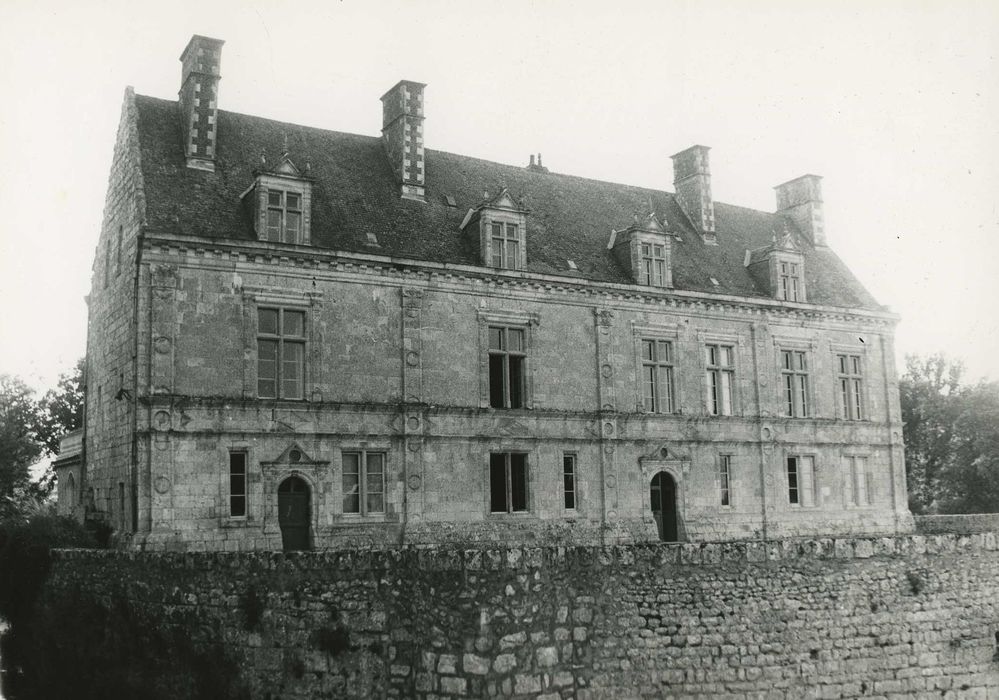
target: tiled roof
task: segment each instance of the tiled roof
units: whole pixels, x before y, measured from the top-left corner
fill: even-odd
[[[429,149],[425,151],[426,204],[402,199],[379,138],[294,125],[220,110],[218,114],[218,141],[215,173],[186,168],[182,147],[177,102],[137,95],[140,142],[148,224],[153,230],[209,237],[253,239],[252,222],[239,196],[251,185],[263,151],[273,163],[287,144],[289,156],[301,168],[309,161],[313,179],[312,244],[319,247],[448,263],[479,264],[472,237],[458,229],[467,211],[504,186],[528,208],[528,271],[551,274],[572,274],[593,280],[627,284],[633,281],[606,247],[611,229],[622,230],[633,223],[634,214],[648,214],[649,204],[682,240],[673,244],[675,289],[755,297],[768,296],[743,266],[745,251],[770,245],[777,218],[774,214],[715,202],[717,246],[705,245],[681,211],[673,193],[527,169]],[[829,248],[814,248],[800,235],[810,303],[878,310],[882,309]],[[367,234],[374,233],[381,248],[371,248]],[[567,261],[574,260],[580,272],[571,273]],[[458,206],[447,206],[448,195]]]

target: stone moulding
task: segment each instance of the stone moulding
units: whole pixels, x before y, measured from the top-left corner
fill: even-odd
[[[143,552],[112,550],[52,549],[51,557],[63,560],[95,558],[113,561],[141,561],[150,565],[180,566],[187,569],[208,570],[220,567],[247,572],[266,570],[355,570],[382,571],[402,566],[427,571],[531,571],[555,565],[575,564],[589,568],[611,568],[644,562],[653,566],[723,566],[770,562],[809,560],[815,561],[957,555],[999,549],[999,532],[990,531],[971,534],[911,535],[867,537],[766,540],[668,544],[662,543],[606,546],[568,546],[467,549],[432,545],[295,552]]]
[[[317,273],[325,271],[372,274],[395,278],[445,279],[451,282],[506,286],[531,291],[604,297],[615,304],[627,300],[642,304],[665,304],[671,307],[695,307],[699,315],[734,312],[747,315],[778,314],[784,318],[820,318],[853,324],[866,323],[876,327],[895,327],[900,317],[890,311],[866,311],[793,302],[777,302],[766,297],[739,297],[673,289],[656,292],[612,282],[584,281],[574,278],[527,272],[503,272],[466,265],[433,262],[324,249],[304,249],[299,245],[290,250],[270,244],[256,245],[246,241],[218,240],[181,236],[147,230],[143,243],[143,255],[160,255],[182,259],[192,255],[199,259],[198,266],[204,267],[216,259],[229,272],[233,261],[248,264],[277,264],[309,269]]]

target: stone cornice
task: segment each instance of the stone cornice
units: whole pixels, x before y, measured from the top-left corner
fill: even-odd
[[[592,304],[595,297],[614,303],[625,301],[636,303],[695,309],[697,313],[739,314],[757,318],[767,314],[790,320],[819,319],[870,324],[892,330],[900,318],[896,313],[806,303],[782,302],[763,297],[747,297],[672,289],[660,290],[618,283],[584,280],[574,277],[523,271],[500,270],[464,264],[442,263],[390,256],[248,240],[214,239],[160,232],[147,228],[144,233],[144,247],[147,252],[188,257],[222,263],[286,264],[293,270],[361,272],[404,280],[441,278],[484,284],[491,288],[501,288],[507,296],[512,289],[581,294]]]

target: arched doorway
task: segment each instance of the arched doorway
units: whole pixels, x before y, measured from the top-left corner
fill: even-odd
[[[667,542],[674,542],[678,540],[676,496],[676,482],[668,472],[660,471],[652,478],[650,487],[651,503],[652,512],[658,528],[660,539]]]
[[[283,549],[288,551],[309,549],[310,495],[309,488],[305,481],[298,477],[293,476],[284,480],[278,487],[278,519],[282,535]]]

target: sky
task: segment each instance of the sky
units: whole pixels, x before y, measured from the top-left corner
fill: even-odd
[[[960,0],[807,2],[781,0],[620,2],[399,2],[242,0],[163,3],[31,0],[0,0],[0,155],[5,163],[0,178],[0,371],[15,374],[42,390],[85,353],[86,304],[112,153],[125,85],[139,93],[175,100],[180,84],[180,54],[193,33],[224,39],[219,108],[340,131],[378,135],[381,95],[401,78],[426,83],[426,147],[525,166],[531,153],[542,152],[545,166],[557,172],[673,191],[670,155],[696,143],[711,146],[712,189],[716,201],[774,211],[774,186],[805,173],[823,175],[827,241],[878,300],[902,316],[895,338],[900,361],[905,354],[942,352],[965,363],[967,380],[999,379],[999,64],[999,3]]]

